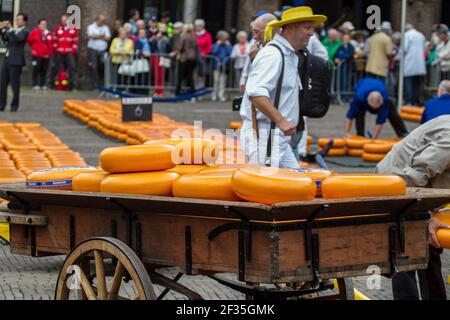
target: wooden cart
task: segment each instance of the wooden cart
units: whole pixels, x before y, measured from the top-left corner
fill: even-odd
[[[171,289],[191,299],[201,299],[198,294],[178,283],[182,275],[207,275],[253,299],[303,297],[334,287],[332,279],[338,279],[339,294],[324,298],[351,299],[353,291],[347,278],[367,275],[369,266],[377,266],[384,275],[426,268],[428,259],[428,226],[429,212],[449,202],[450,190],[408,189],[407,195],[399,197],[340,200],[318,200],[267,206],[259,204],[170,198],[26,189],[23,185],[0,186],[0,197],[10,201],[8,210],[0,214],[0,222],[9,222],[11,227],[11,253],[37,257],[63,254],[68,256],[60,272],[55,295],[56,299],[73,299],[73,293],[68,282],[75,273],[82,289],[77,291],[78,297],[92,299],[120,299],[121,287],[131,282],[134,286],[133,299],[161,299]],[[156,273],[157,267],[178,266],[182,272],[173,280]],[[226,280],[220,273],[236,273],[239,281]],[[153,284],[165,287],[164,292],[157,297]]]

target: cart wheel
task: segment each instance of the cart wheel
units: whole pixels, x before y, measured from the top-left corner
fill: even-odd
[[[339,278],[341,279],[337,279],[338,290],[339,292],[340,300],[355,300],[354,288],[352,279],[350,278]]]
[[[55,296],[55,300],[69,300],[74,299],[83,300],[87,299],[92,300],[117,300],[121,299],[144,300],[155,300],[156,296],[151,280],[145,268],[139,258],[129,247],[119,240],[111,238],[92,238],[81,243],[76,247],[72,251],[67,257],[59,275],[56,287]],[[119,296],[121,289],[129,298],[123,298]],[[93,262],[93,269],[90,263]]]

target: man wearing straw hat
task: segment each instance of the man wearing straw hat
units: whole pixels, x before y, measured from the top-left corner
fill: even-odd
[[[299,117],[300,105],[299,96],[302,85],[298,70],[299,59],[297,53],[308,45],[310,39],[314,34],[314,27],[318,24],[325,22],[327,17],[320,15],[315,15],[310,7],[303,6],[285,11],[282,16],[281,20],[269,23],[267,31],[271,33],[271,28],[282,28],[281,34],[276,34],[273,40],[258,53],[252,65],[252,70],[247,83],[243,107],[249,110],[254,106],[257,112],[245,112],[246,116],[252,114],[252,119],[243,119],[253,122],[253,129],[242,133],[246,137],[244,142],[248,144],[250,163],[283,168],[300,168],[290,145],[291,137],[296,134]]]

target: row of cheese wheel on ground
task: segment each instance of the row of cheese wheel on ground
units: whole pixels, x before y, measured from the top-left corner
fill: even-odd
[[[371,162],[381,162],[391,150],[396,143],[402,140],[401,138],[383,139],[374,140],[358,136],[354,136],[348,139],[340,138],[322,138],[317,141],[320,148],[326,147],[330,140],[333,140],[333,147],[329,150],[328,156],[335,157],[341,157],[345,156],[356,157],[361,157],[364,161]]]
[[[423,113],[424,113],[425,108],[423,107],[405,106],[401,108],[400,117],[404,120],[416,122],[421,122]]]
[[[53,134],[43,127],[38,123],[18,123],[14,124],[4,121],[0,123],[0,135],[2,146],[0,150],[0,184],[25,182],[26,176],[37,170],[41,170],[55,167],[76,166],[87,165],[81,155],[72,151],[65,145]]]
[[[309,201],[320,195],[328,199],[404,195],[406,191],[406,184],[399,176],[371,175],[334,175],[326,171],[315,171],[299,172],[290,170],[241,165],[234,166],[176,165],[173,160],[172,155],[176,148],[166,144],[153,145],[110,148],[103,151],[100,156],[101,170],[89,168],[60,169],[56,171],[39,171],[30,175],[27,180],[27,185],[32,188],[54,188],[78,191],[157,196],[173,196],[181,198],[187,198],[232,201],[246,201],[269,204],[298,201]]]

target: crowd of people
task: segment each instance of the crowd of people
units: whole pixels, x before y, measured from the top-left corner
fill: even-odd
[[[351,22],[347,21],[338,28],[331,28],[326,31],[322,29],[318,30],[318,35],[327,50],[329,60],[339,69],[339,90],[346,91],[352,91],[356,81],[367,75],[384,81],[389,84],[389,91],[390,95],[396,95],[399,75],[401,34],[393,30],[391,23],[387,21],[383,22],[380,29],[376,30],[371,37],[367,31],[357,31]],[[406,104],[414,106],[423,105],[423,98],[420,94],[425,86],[436,88],[441,80],[448,78],[450,70],[450,53],[449,30],[448,26],[441,24],[434,25],[432,33],[427,37],[415,28],[413,24],[409,23],[406,25],[405,44],[405,68],[404,72]]]

